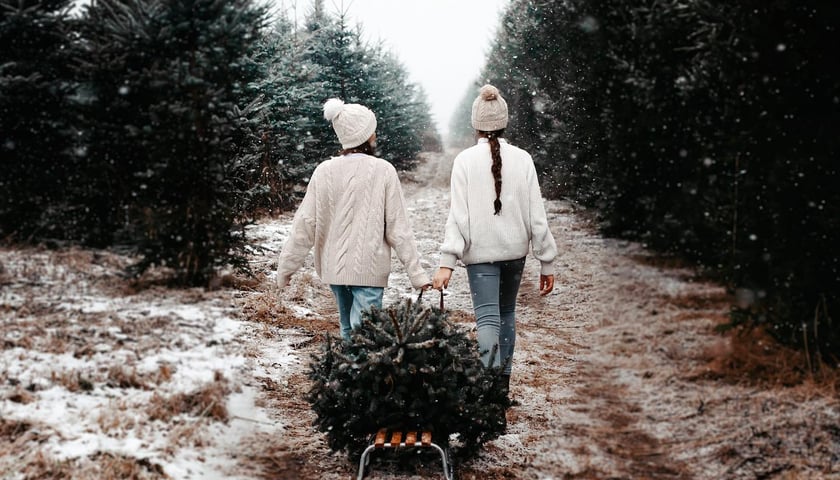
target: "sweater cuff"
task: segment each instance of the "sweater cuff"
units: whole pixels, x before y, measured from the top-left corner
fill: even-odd
[[[456,265],[457,260],[457,256],[453,254],[442,253],[440,258],[440,262],[439,266],[448,268],[454,270]]]
[[[543,275],[554,275],[554,267],[553,262],[541,262],[541,269],[540,274]]]
[[[414,289],[419,289],[424,286],[432,283],[428,275],[424,272],[410,277],[410,281]]]

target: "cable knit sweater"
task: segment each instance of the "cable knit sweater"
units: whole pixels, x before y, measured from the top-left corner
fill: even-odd
[[[530,245],[534,255],[541,263],[541,275],[553,274],[553,262],[558,252],[555,240],[548,225],[535,167],[532,158],[527,152],[500,139],[500,151],[502,159],[502,182],[501,197],[502,207],[499,215],[494,215],[495,185],[491,170],[492,160],[489,143],[486,138],[481,138],[476,145],[463,151],[455,158],[451,178],[451,204],[441,251],[440,267],[454,268],[457,259],[468,265],[478,263],[511,260],[526,256]]]
[[[310,250],[314,245],[314,266],[319,277],[327,284],[386,287],[390,273],[392,247],[405,267],[412,285],[418,288],[430,282],[428,275],[421,267],[413,233],[407,218],[401,186],[395,168],[385,160],[363,154],[351,154],[322,162],[313,172],[304,198],[295,215],[290,235],[283,248],[278,261],[277,281],[281,288],[302,265]]]

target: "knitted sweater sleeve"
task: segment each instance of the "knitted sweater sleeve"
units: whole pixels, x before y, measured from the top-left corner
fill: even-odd
[[[393,248],[397,256],[405,267],[410,281],[414,288],[419,288],[432,282],[420,264],[420,256],[415,241],[414,234],[408,219],[401,185],[395,169],[391,167],[388,171],[388,178],[386,184],[385,217],[385,235],[387,243]]]
[[[541,275],[554,275],[553,262],[557,255],[558,251],[554,237],[550,230],[547,219],[540,187],[534,165],[531,163],[528,176],[529,180],[529,191],[530,231],[532,251],[534,256],[541,262]]]
[[[444,240],[441,246],[440,266],[455,269],[456,260],[462,257],[469,243],[470,233],[469,210],[466,173],[463,163],[456,157],[454,162],[450,180],[450,208],[444,232]]]
[[[279,256],[276,282],[279,287],[285,287],[293,274],[303,266],[305,259],[315,242],[315,234],[317,198],[318,193],[317,180],[319,170],[316,168],[310,180],[304,197],[294,217],[290,233]]]

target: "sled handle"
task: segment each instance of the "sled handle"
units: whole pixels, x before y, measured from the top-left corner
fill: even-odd
[[[440,290],[440,294],[439,309],[444,312],[444,295],[442,290]],[[420,293],[418,295],[416,304],[417,303],[418,303],[422,300],[423,294],[425,290],[421,289]]]

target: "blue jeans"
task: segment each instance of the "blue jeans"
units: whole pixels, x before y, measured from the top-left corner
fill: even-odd
[[[341,337],[349,341],[351,330],[360,327],[362,322],[362,312],[367,311],[373,306],[381,309],[384,290],[382,287],[352,286],[348,285],[330,285],[332,291],[336,299],[339,314],[340,330]]]
[[[515,260],[468,265],[467,270],[477,326],[477,338],[482,361],[486,367],[492,366],[497,367],[505,363],[504,373],[510,375],[515,343],[515,313],[516,299],[526,258]]]

